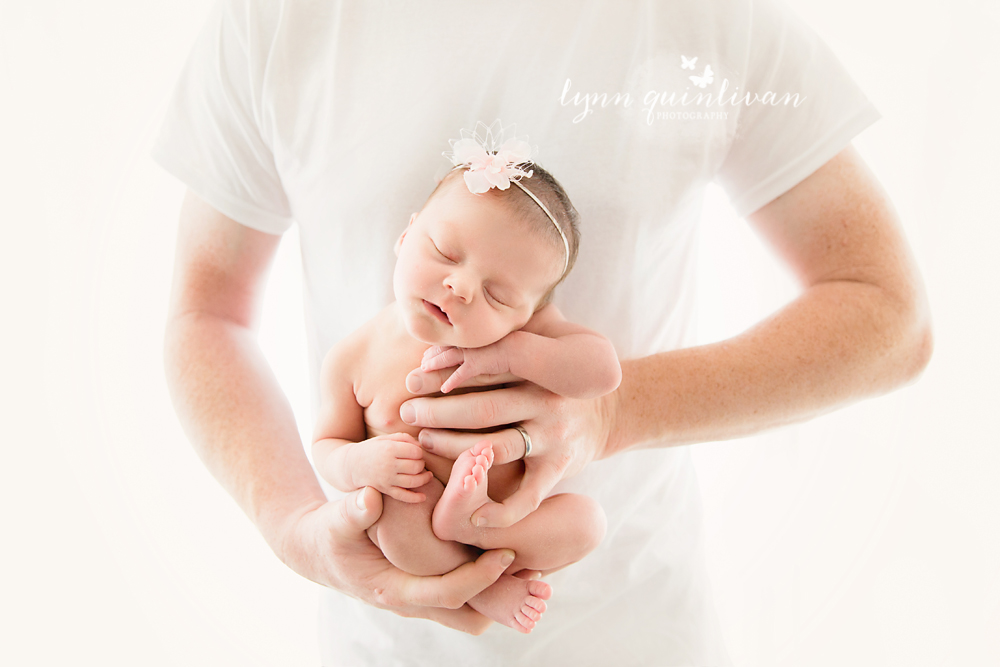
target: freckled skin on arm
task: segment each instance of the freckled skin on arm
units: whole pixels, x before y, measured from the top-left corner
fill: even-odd
[[[929,308],[923,286],[891,201],[853,148],[849,147],[798,185],[749,216],[748,220],[796,274],[804,291],[796,300],[749,330],[726,341],[623,362],[624,380],[616,398],[621,407],[619,425],[604,455],[649,443],[677,444],[734,438],[814,417],[866,397],[882,394],[916,378],[929,361],[932,345]]]

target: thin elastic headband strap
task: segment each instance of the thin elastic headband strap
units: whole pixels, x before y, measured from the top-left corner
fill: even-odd
[[[568,239],[560,226],[557,222],[552,214],[536,195],[524,186],[517,180],[510,181],[518,187],[530,197],[542,210],[553,224],[560,236],[563,242],[565,251],[565,260],[562,275],[564,275],[568,269],[568,265],[570,256],[570,251]]]

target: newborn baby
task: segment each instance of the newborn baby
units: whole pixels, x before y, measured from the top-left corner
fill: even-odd
[[[546,582],[532,578],[580,560],[602,541],[606,518],[596,502],[581,494],[552,494],[532,513],[508,529],[473,526],[472,514],[487,503],[501,502],[517,489],[525,468],[522,461],[495,466],[491,438],[518,437],[529,456],[530,436],[517,425],[495,434],[487,434],[454,462],[424,450],[417,439],[420,430],[401,421],[400,405],[441,377],[440,392],[473,390],[490,382],[520,378],[567,397],[590,398],[615,390],[622,375],[613,346],[602,336],[566,320],[550,301],[553,289],[571,269],[578,245],[577,215],[563,189],[549,173],[530,162],[531,149],[525,142],[496,136],[498,122],[480,134],[453,143],[455,168],[441,181],[418,213],[412,214],[395,247],[397,258],[393,279],[395,302],[328,351],[321,370],[321,410],[314,435],[313,459],[319,475],[344,493],[370,485],[384,494],[383,514],[367,533],[393,565],[415,575],[440,575],[476,558],[484,549],[509,548],[517,557],[500,579],[467,603],[488,618],[527,634],[540,618],[553,591]]]

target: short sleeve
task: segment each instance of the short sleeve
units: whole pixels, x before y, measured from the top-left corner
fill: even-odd
[[[168,105],[166,116],[152,151],[153,159],[216,209],[239,223],[266,233],[281,234],[292,225],[292,215],[267,137],[262,100],[273,30],[268,31],[267,18],[248,0],[223,0],[215,4],[203,29],[197,39]]]
[[[755,102],[741,105],[734,136],[715,179],[727,193],[738,215],[744,217],[791,189],[846,147],[852,138],[881,117],[827,45],[806,25],[778,0],[753,0],[743,93]],[[782,103],[788,93],[788,103]]]

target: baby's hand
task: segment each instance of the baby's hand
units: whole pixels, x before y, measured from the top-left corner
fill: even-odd
[[[353,445],[347,460],[352,480],[356,488],[372,486],[382,493],[402,502],[416,503],[423,502],[427,497],[423,494],[408,490],[428,484],[433,476],[430,470],[425,470],[423,458],[423,450],[414,438],[404,433],[381,435]]]
[[[470,378],[486,375],[498,375],[510,372],[507,348],[504,344],[504,338],[497,342],[480,348],[462,348],[447,346],[434,346],[425,351],[420,370],[427,372],[458,366],[452,374],[442,385],[440,391],[445,394],[457,387]]]

